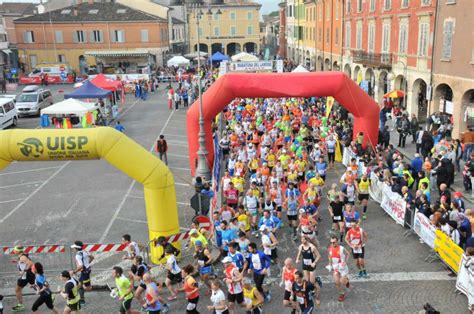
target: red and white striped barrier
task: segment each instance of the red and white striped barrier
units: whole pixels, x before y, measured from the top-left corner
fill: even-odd
[[[23,250],[24,253],[33,254],[56,253],[64,253],[66,248],[66,246],[62,245],[42,245],[38,246],[29,246],[23,247],[24,251]],[[15,247],[2,247],[2,253],[7,255],[11,255],[15,254],[14,251]]]
[[[182,233],[173,235],[167,238],[167,242],[170,243],[181,241],[185,240],[189,238],[189,235],[190,231],[189,231]]]
[[[126,250],[127,246],[126,244],[84,244],[83,249],[84,250],[90,252],[122,252]]]

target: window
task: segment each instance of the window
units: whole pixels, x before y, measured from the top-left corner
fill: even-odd
[[[123,30],[112,30],[112,42],[125,42],[125,31]]]
[[[220,27],[214,27],[214,36],[219,37],[220,35]]]
[[[360,20],[358,23],[357,21],[356,36],[356,49],[358,50],[362,50],[362,23]]]
[[[331,10],[330,12],[331,7],[330,5],[326,5],[326,20],[329,21],[331,16]]]
[[[362,0],[357,0],[357,12],[359,12],[359,14],[362,10]]]
[[[65,15],[66,14],[70,14],[71,12],[71,10],[69,9],[65,9],[61,11],[62,12],[60,13]]]
[[[58,30],[56,30],[55,33],[55,42],[58,43],[62,43],[64,42],[63,38],[63,34],[62,31]]]
[[[408,33],[408,25],[404,23],[402,24],[400,24],[399,37],[399,53],[401,54],[405,54],[407,53]]]
[[[422,6],[427,6],[431,5],[431,0],[422,0]]]
[[[142,29],[141,32],[141,42],[148,42],[149,40],[149,36],[148,29]],[[173,31],[175,31],[174,28]]]
[[[428,23],[420,23],[419,28],[419,35],[418,52],[418,56],[422,57],[426,57],[428,52],[428,42],[429,38],[428,37],[429,31],[429,27]]]
[[[391,10],[391,0],[384,0],[384,10],[386,11]]]
[[[390,24],[383,24],[382,44],[382,53],[389,53],[390,45]]]
[[[198,29],[198,34],[199,36],[203,36],[203,29],[204,28],[200,27]]]
[[[236,12],[230,12],[230,19],[232,20],[236,20]]]
[[[289,8],[289,17],[293,17],[293,5],[290,5]]]
[[[80,30],[75,30],[77,31],[73,32],[73,42],[78,43],[85,43],[86,41],[86,39],[84,31]]]
[[[447,60],[451,59],[452,43],[453,39],[454,27],[454,21],[452,20],[446,20],[444,21],[443,32],[443,38],[442,55],[442,59],[446,59]]]
[[[339,28],[336,28],[335,31],[335,46],[338,46],[339,38]]]
[[[104,39],[103,32],[99,30],[92,30],[90,34],[90,42],[96,43],[100,43],[103,42],[103,37]]]
[[[323,16],[322,5],[320,5],[319,10],[319,20],[323,20]]]
[[[30,58],[31,68],[35,68],[36,67],[38,62],[37,61],[37,56],[35,55],[30,55]]]
[[[402,8],[408,8],[409,4],[409,0],[402,0],[401,5]]]
[[[252,35],[253,33],[253,28],[250,24],[247,28],[247,35]]]
[[[351,11],[351,0],[346,0],[346,14],[349,14]]]
[[[91,11],[90,9],[88,13],[91,14],[96,14],[100,11],[97,9],[91,9]]]
[[[350,48],[351,46],[351,26],[350,22],[346,22],[345,29],[345,46],[346,48]]]
[[[247,18],[248,20],[252,20],[253,18],[253,12],[247,12]]]
[[[375,0],[370,0],[370,9],[369,7],[370,12],[375,12],[375,7],[376,5]]]
[[[456,4],[456,0],[446,0],[446,4]]]
[[[35,41],[34,32],[32,31],[27,31],[23,33],[23,39],[24,43],[34,43]]]
[[[340,10],[340,1],[338,0],[336,1],[335,10],[335,19],[338,20],[339,20]]]
[[[237,32],[236,30],[236,26],[231,26],[230,29],[230,35],[232,36],[236,36]]]
[[[221,14],[213,13],[213,19],[216,21],[220,20],[219,19],[219,15]]]
[[[330,35],[329,28],[327,28],[326,31],[326,44],[329,44],[330,39]]]
[[[319,28],[318,37],[318,41],[321,42],[322,40],[322,28]]]
[[[117,14],[125,14],[126,13],[126,9],[119,9],[115,12],[117,12]]]
[[[373,53],[375,50],[375,25],[374,23],[370,23],[368,27],[368,51],[369,53]]]
[[[59,54],[58,57],[58,62],[61,63],[66,63],[66,59],[65,55],[61,54]]]

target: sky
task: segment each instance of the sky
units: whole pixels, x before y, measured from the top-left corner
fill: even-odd
[[[273,11],[277,11],[278,9],[278,4],[282,1],[276,0],[257,0],[255,1],[261,4],[262,4],[261,13],[262,14],[267,14]]]

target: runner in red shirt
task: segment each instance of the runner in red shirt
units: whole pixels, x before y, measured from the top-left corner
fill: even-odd
[[[367,240],[367,234],[365,230],[358,226],[356,221],[352,219],[351,224],[351,228],[347,232],[345,237],[345,241],[352,250],[352,254],[354,259],[356,260],[356,264],[359,270],[358,278],[363,278],[361,277],[367,278],[367,273],[365,269],[364,252],[365,254],[365,244]]]
[[[195,272],[194,266],[188,263],[182,270],[182,274],[184,278],[184,284],[182,288],[177,290],[185,292],[185,296],[188,302],[186,309],[186,314],[199,314],[199,311],[197,310],[197,306],[199,299],[199,288],[198,284],[191,274]]]

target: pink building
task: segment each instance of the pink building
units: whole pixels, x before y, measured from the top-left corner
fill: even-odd
[[[373,96],[380,103],[386,92],[395,89],[406,91],[405,105],[409,113],[414,113],[422,120],[426,118],[428,105],[427,96],[427,91],[432,84],[431,68],[432,64],[435,9],[436,0],[345,0],[344,4],[343,37],[343,69],[349,75]]]
[[[286,59],[287,57],[287,51],[286,30],[286,1],[284,1],[279,4],[279,30],[278,45],[279,47],[278,54],[281,58]]]

